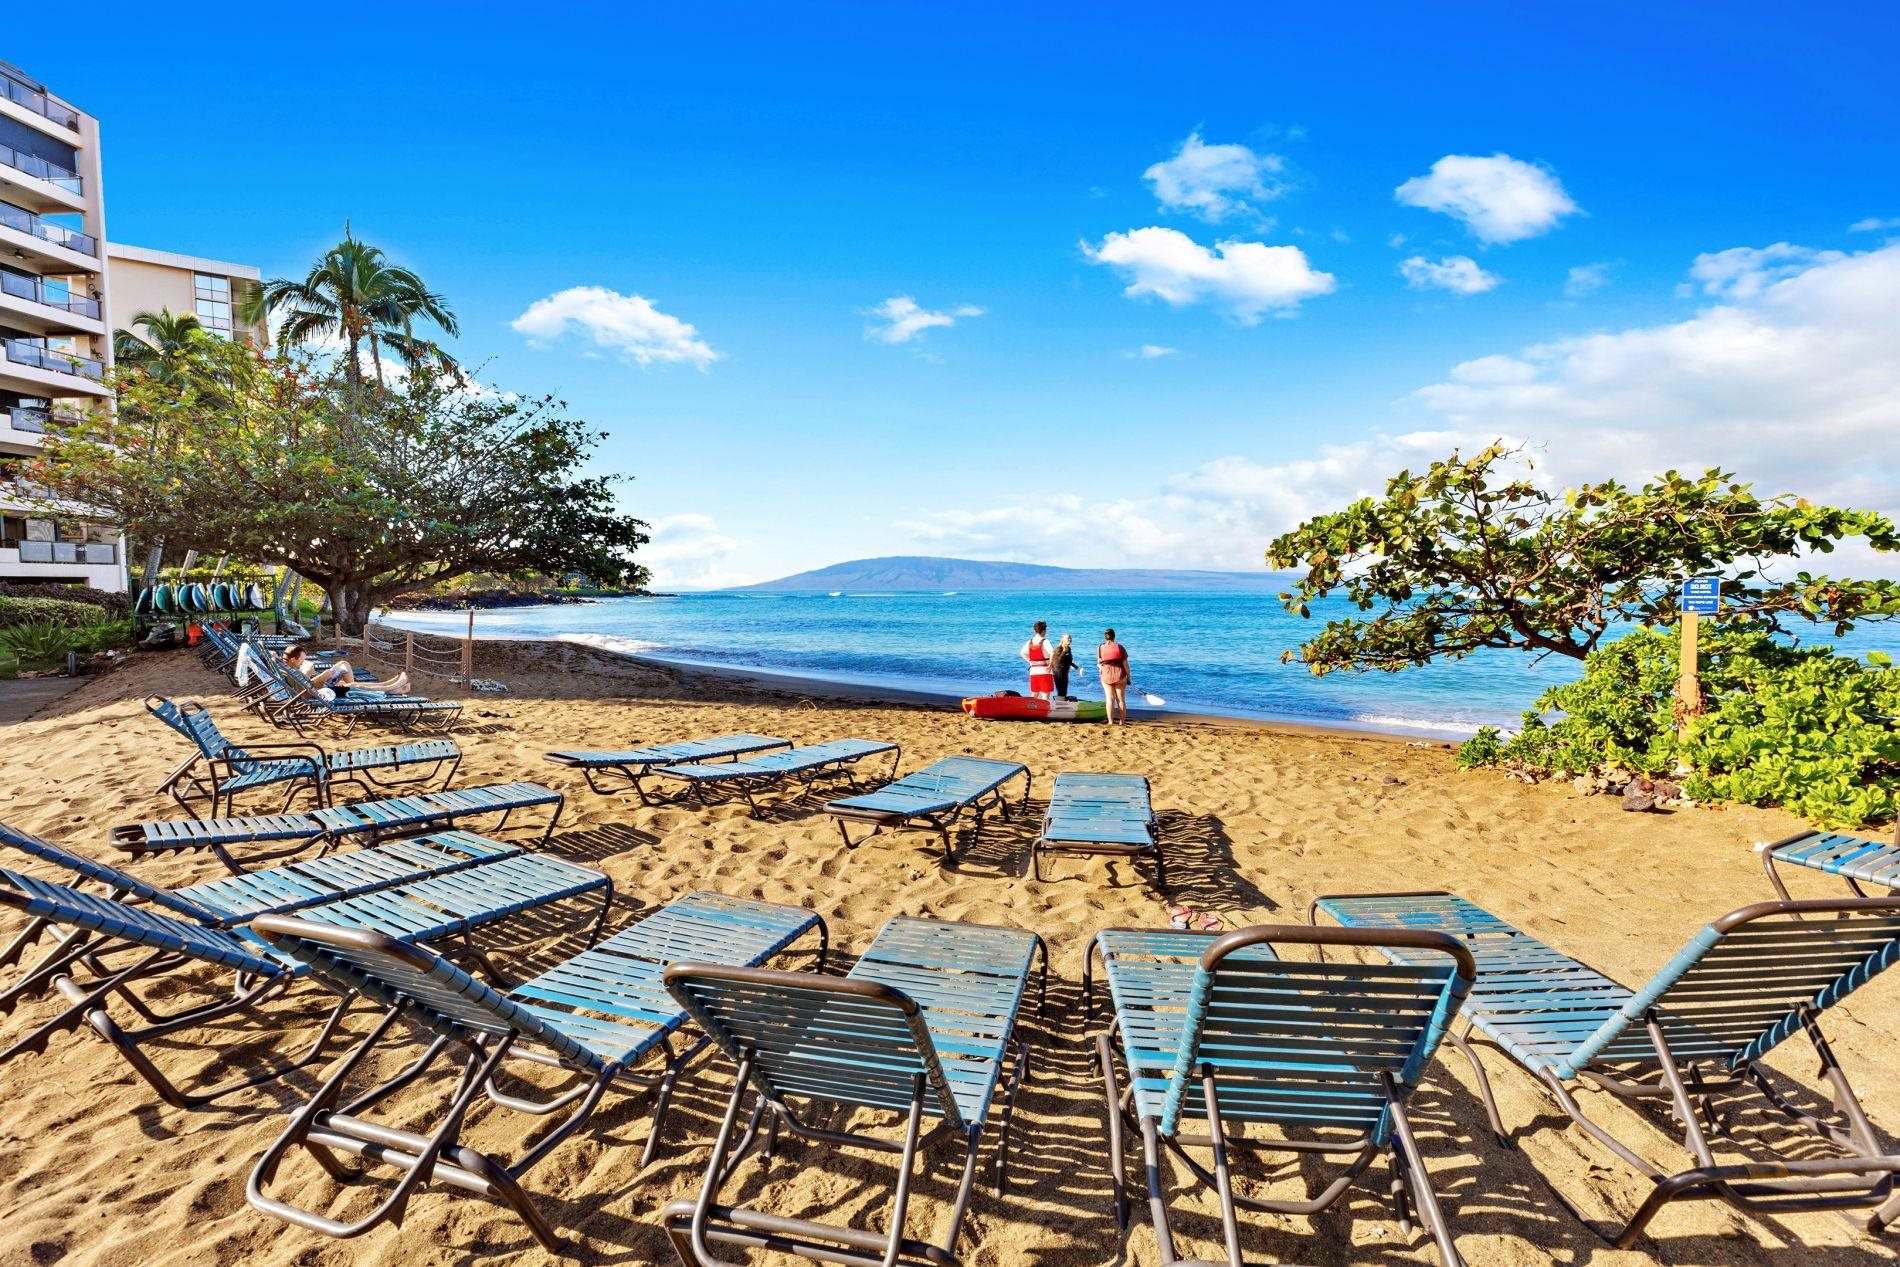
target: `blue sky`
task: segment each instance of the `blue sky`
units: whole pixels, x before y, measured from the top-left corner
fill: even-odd
[[[1272,533],[1368,490],[1391,471],[1500,434],[1528,440],[1559,482],[1719,462],[1765,484],[1900,512],[1900,161],[1888,61],[1900,29],[1892,7],[1700,6],[1692,17],[1641,6],[1203,6],[867,6],[700,6],[664,12],[570,4],[556,21],[514,6],[391,6],[371,25],[258,10],[216,33],[242,39],[248,66],[205,51],[195,26],[132,10],[85,42],[43,42],[16,28],[5,54],[102,120],[112,238],[301,272],[345,221],[445,290],[464,323],[457,352],[501,388],[555,392],[611,434],[601,465],[635,475],[626,504],[657,527],[651,561],[664,584],[746,581],[862,555],[923,552],[1083,565],[1255,566]]]

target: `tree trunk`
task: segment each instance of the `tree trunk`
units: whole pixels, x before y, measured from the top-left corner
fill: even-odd
[[[373,327],[369,333],[369,342],[375,374],[376,381],[379,388],[385,387],[384,373],[380,355],[380,341]]]

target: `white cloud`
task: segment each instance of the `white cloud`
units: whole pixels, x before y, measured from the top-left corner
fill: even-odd
[[[1739,247],[1697,256],[1690,269],[1693,286],[1688,293],[1698,288],[1704,294],[1730,300],[1750,300],[1758,297],[1773,283],[1807,271],[1816,265],[1846,258],[1840,251],[1819,251],[1783,242],[1760,248]]]
[[[1700,258],[1725,258],[1717,299],[1684,320],[1614,332],[1580,335],[1468,360],[1400,404],[1423,415],[1419,429],[1371,436],[1267,463],[1235,454],[1161,480],[1147,493],[1102,501],[1071,492],[917,514],[894,527],[925,551],[1106,566],[1260,567],[1266,542],[1302,519],[1380,490],[1389,475],[1500,438],[1532,446],[1539,480],[1554,489],[1613,477],[1638,481],[1672,468],[1689,472],[1720,465],[1767,493],[1793,492],[1821,501],[1900,514],[1900,359],[1891,354],[1900,341],[1900,243],[1852,255],[1809,251],[1797,272],[1784,251],[1756,264],[1784,271],[1756,287],[1728,252]],[[1900,561],[1849,546],[1831,555],[1824,566],[1847,574],[1896,576]]]
[[[1401,262],[1399,270],[1412,289],[1440,289],[1463,295],[1479,294],[1491,290],[1502,282],[1500,277],[1484,269],[1472,258],[1465,256],[1450,256],[1434,262],[1422,256],[1413,256]]]
[[[652,587],[661,590],[672,588],[715,588],[746,583],[759,578],[734,572],[729,565],[742,546],[738,540],[720,531],[715,520],[706,515],[689,513],[660,518],[650,525],[650,541],[637,553],[636,560],[653,571]]]
[[[1876,232],[1890,230],[1900,230],[1900,217],[1882,218],[1869,217],[1858,221],[1849,226],[1849,232]]]
[[[1599,262],[1569,268],[1563,291],[1566,298],[1575,299],[1582,298],[1607,288],[1612,283],[1615,265],[1608,262]]]
[[[1394,193],[1400,203],[1450,215],[1462,222],[1473,235],[1488,243],[1507,243],[1537,236],[1554,228],[1562,217],[1577,213],[1579,209],[1550,170],[1500,153],[1490,156],[1448,155],[1435,162],[1428,174],[1407,180]]]
[[[1308,516],[1342,507],[1358,497],[1378,492],[1389,475],[1404,467],[1421,465],[1472,438],[1439,432],[1418,432],[1320,448],[1314,456],[1267,464],[1236,456],[1224,457],[1165,479],[1151,494],[1102,501],[1069,491],[1018,499],[995,507],[941,509],[893,524],[920,551],[976,558],[1054,560],[1073,566],[1152,566],[1264,571],[1264,551],[1269,539]]]
[[[986,309],[972,305],[964,305],[949,309],[936,311],[924,309],[909,295],[896,295],[869,310],[864,315],[880,318],[882,324],[866,325],[865,337],[888,344],[898,344],[913,341],[931,328],[953,326],[958,319],[983,316]]]
[[[538,300],[512,322],[512,328],[537,345],[552,343],[571,333],[587,337],[594,346],[646,368],[658,364],[688,364],[703,370],[720,356],[698,334],[694,326],[659,310],[650,300],[638,295],[624,295],[602,286],[576,286]]]
[[[1151,360],[1163,358],[1175,355],[1179,349],[1173,347],[1154,344],[1143,344],[1139,348],[1128,351],[1123,354],[1126,358],[1133,359]]]
[[[1304,300],[1336,289],[1333,275],[1313,269],[1300,247],[1233,240],[1219,241],[1209,250],[1174,228],[1148,227],[1106,235],[1098,245],[1082,244],[1083,253],[1092,262],[1115,267],[1130,279],[1123,293],[1132,298],[1155,296],[1176,307],[1205,302],[1246,325],[1256,324],[1267,311],[1291,312]]]
[[[1151,165],[1143,174],[1164,209],[1188,212],[1214,224],[1236,214],[1258,214],[1253,201],[1268,201],[1284,192],[1285,185],[1277,179],[1285,167],[1282,159],[1274,154],[1257,152],[1242,144],[1205,144],[1197,131],[1186,138],[1171,159]]]
[[[1698,256],[1691,275],[1717,301],[1684,321],[1558,340],[1457,365],[1446,380],[1415,393],[1414,402],[1461,433],[1521,435],[1548,445],[1547,465],[1564,483],[1718,465],[1769,489],[1891,512],[1900,511],[1900,447],[1892,440],[1900,417],[1900,316],[1900,244],[1848,256],[1780,244]]]

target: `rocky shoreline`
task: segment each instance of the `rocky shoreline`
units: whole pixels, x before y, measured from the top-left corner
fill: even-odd
[[[459,611],[471,608],[483,610],[548,605],[585,604],[611,597],[658,597],[645,589],[536,590],[487,589],[445,594],[414,594],[399,596],[391,601],[390,608],[396,611]]]

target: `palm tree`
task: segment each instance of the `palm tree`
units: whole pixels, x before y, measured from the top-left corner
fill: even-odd
[[[346,222],[345,238],[316,263],[305,278],[272,278],[243,298],[240,311],[247,321],[256,321],[275,310],[279,316],[278,341],[291,345],[340,336],[348,349],[347,372],[353,382],[361,382],[360,353],[367,343],[379,386],[383,381],[381,350],[385,347],[411,371],[431,364],[447,370],[454,362],[434,342],[415,336],[415,323],[426,320],[452,337],[460,332],[457,320],[441,294],[429,290],[416,272],[389,263],[382,251],[355,238]]]
[[[162,379],[172,375],[194,346],[210,336],[197,317],[192,313],[173,314],[167,306],[157,312],[141,311],[133,316],[130,329],[122,328],[115,331],[113,343],[115,360],[119,365],[144,371]]]

